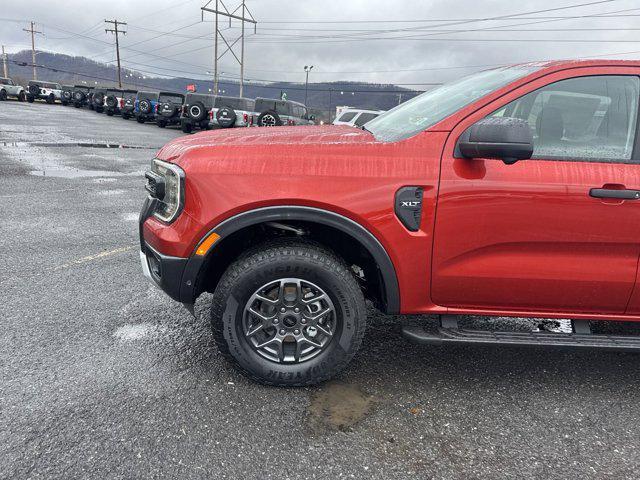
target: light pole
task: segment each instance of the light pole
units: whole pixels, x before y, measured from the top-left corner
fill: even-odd
[[[304,70],[306,74],[305,93],[305,105],[307,105],[308,89],[309,74],[313,67],[313,65],[309,66],[304,66]]]

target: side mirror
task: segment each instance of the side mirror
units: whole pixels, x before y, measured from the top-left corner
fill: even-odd
[[[519,160],[532,158],[533,150],[533,136],[529,124],[523,120],[514,118],[490,117],[479,121],[466,130],[461,136],[458,142],[459,151],[464,158],[494,158],[503,160],[505,164],[512,164]]]

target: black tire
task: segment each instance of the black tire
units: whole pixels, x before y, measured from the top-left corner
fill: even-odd
[[[190,133],[193,131],[193,127],[191,123],[187,122],[183,122],[181,128],[183,133],[189,134]]]
[[[264,245],[248,252],[229,267],[222,277],[213,295],[211,314],[212,330],[220,352],[250,378],[264,384],[282,386],[302,386],[320,383],[334,377],[344,369],[359,349],[365,333],[367,312],[363,295],[353,274],[345,262],[319,245],[296,240],[283,240]],[[278,362],[261,355],[245,334],[243,325],[246,306],[254,293],[270,282],[277,282],[284,277],[296,278],[320,288],[333,304],[333,335],[315,355],[301,362]],[[288,317],[274,330],[283,327]],[[309,325],[299,330],[309,331]]]
[[[167,122],[162,120],[157,120],[157,124],[159,128],[165,128],[167,126]]]
[[[122,112],[124,113],[121,114],[121,118],[125,120],[128,120],[130,117],[131,116],[127,113]]]
[[[50,104],[54,104],[55,102],[55,98],[54,94],[51,94],[47,97],[46,102],[46,103]]]
[[[141,124],[145,123],[145,119],[143,117],[137,116],[136,119],[137,122]]]
[[[108,107],[113,110],[114,109],[118,106],[118,102],[117,97],[113,95],[106,96],[105,105]]]
[[[40,93],[40,87],[37,85],[33,84],[28,86],[28,90],[31,96],[33,97],[37,97]]]
[[[229,128],[234,127],[237,119],[237,115],[235,111],[232,107],[226,106],[222,106],[217,110],[216,114],[216,118],[218,125],[222,128]]]
[[[18,101],[23,102],[26,100],[26,96],[24,91],[21,91],[18,96]]]
[[[26,97],[28,98],[27,99],[28,103],[33,103],[34,101],[34,97],[30,95]]]
[[[257,123],[259,127],[265,127],[282,126],[283,124],[277,112],[273,110],[268,110],[263,112],[258,116]]]
[[[106,115],[111,117],[112,116],[114,115],[114,111],[112,110],[106,110]]]
[[[188,110],[189,117],[195,122],[198,122],[204,119],[207,113],[207,111],[203,103],[198,101],[193,103],[194,104],[189,105]]]
[[[150,101],[146,99],[144,99],[139,101],[139,104],[138,109],[141,113],[146,114],[150,114],[152,110],[152,106]]]
[[[86,96],[85,96],[84,92],[78,91],[77,91],[73,93],[73,98],[76,103],[76,105],[81,104],[84,100]]]
[[[158,113],[162,116],[167,118],[171,118],[178,114],[178,106],[170,102],[165,102],[167,103],[160,104],[158,107]]]
[[[103,113],[104,109],[102,106],[96,106],[95,109],[96,112],[99,113]]]
[[[61,104],[64,106],[68,106],[69,102],[64,100],[60,102],[62,103]]]
[[[79,103],[74,103],[74,107],[76,108],[80,108],[83,106]]]
[[[0,101],[6,101],[7,99],[7,94],[6,90],[2,89],[1,91],[0,89]]]

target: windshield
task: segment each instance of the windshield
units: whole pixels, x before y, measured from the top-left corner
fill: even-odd
[[[387,142],[399,141],[413,136],[422,131],[434,125],[465,106],[519,78],[523,77],[539,69],[539,65],[525,65],[506,67],[480,72],[430,90],[402,104],[366,123],[365,128],[372,133],[377,140]]]

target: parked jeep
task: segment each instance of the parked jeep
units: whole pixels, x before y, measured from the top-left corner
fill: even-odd
[[[28,84],[26,95],[26,98],[29,103],[33,103],[35,99],[41,99],[46,101],[47,103],[52,104],[57,100],[61,100],[62,87],[58,83],[42,81],[31,80]]]
[[[20,85],[16,85],[12,79],[4,77],[0,77],[0,101],[8,100],[6,98],[12,97],[17,99],[22,102],[26,97],[24,88]]]
[[[79,108],[86,105],[88,101],[88,96],[92,88],[82,85],[77,85],[73,87],[72,94],[72,99],[73,105],[77,108]]]
[[[123,93],[123,105],[121,108],[121,118],[125,119],[129,119],[134,113],[136,97],[138,92],[134,90],[125,90]]]
[[[69,85],[64,85],[62,86],[61,95],[61,101],[62,105],[66,106],[72,103],[72,94],[74,87],[75,86]]]
[[[272,385],[305,385],[324,381],[342,371],[360,348],[367,322],[366,297],[384,313],[438,315],[441,323],[430,330],[422,316],[401,329],[407,340],[427,345],[527,345],[640,351],[640,335],[598,334],[612,322],[640,322],[640,287],[638,227],[640,223],[640,137],[638,126],[640,95],[640,61],[592,60],[526,64],[480,72],[431,90],[375,118],[362,129],[333,125],[304,128],[282,128],[277,136],[267,129],[221,132],[173,140],[158,152],[146,177],[148,194],[140,219],[142,270],[156,285],[191,309],[201,292],[212,292],[211,320],[217,348],[250,378]],[[513,317],[500,322],[501,330],[459,328],[459,315]],[[539,322],[519,322],[520,317],[540,318]]]
[[[109,116],[113,116],[115,114],[120,114],[121,108],[124,104],[123,100],[124,90],[120,89],[110,88],[106,92],[104,102],[104,109],[105,113]]]
[[[164,128],[168,125],[173,125],[180,124],[180,118],[185,96],[183,94],[170,92],[160,92],[159,94],[157,111],[156,122],[160,128]]]
[[[134,111],[136,119],[138,123],[144,123],[147,121],[154,121],[156,116],[158,100],[159,96],[158,92],[148,92],[142,91],[137,93]]]
[[[300,103],[288,100],[257,98],[255,101],[255,108],[256,112],[260,112],[255,123],[259,126],[266,127],[270,127],[286,125],[290,126],[297,125],[314,125],[313,116],[309,116],[306,106]]]
[[[93,91],[91,99],[91,108],[98,113],[103,113],[105,106],[105,101],[107,93],[107,89],[103,87],[96,87]]]
[[[215,99],[214,107],[210,112],[210,126],[214,128],[222,128],[243,127],[250,126],[258,115],[255,109],[255,101],[247,98],[222,96],[217,96]]]
[[[209,129],[210,111],[215,107],[215,96],[206,94],[188,93],[185,98],[180,121],[183,133],[191,133],[195,127],[204,130]]]

